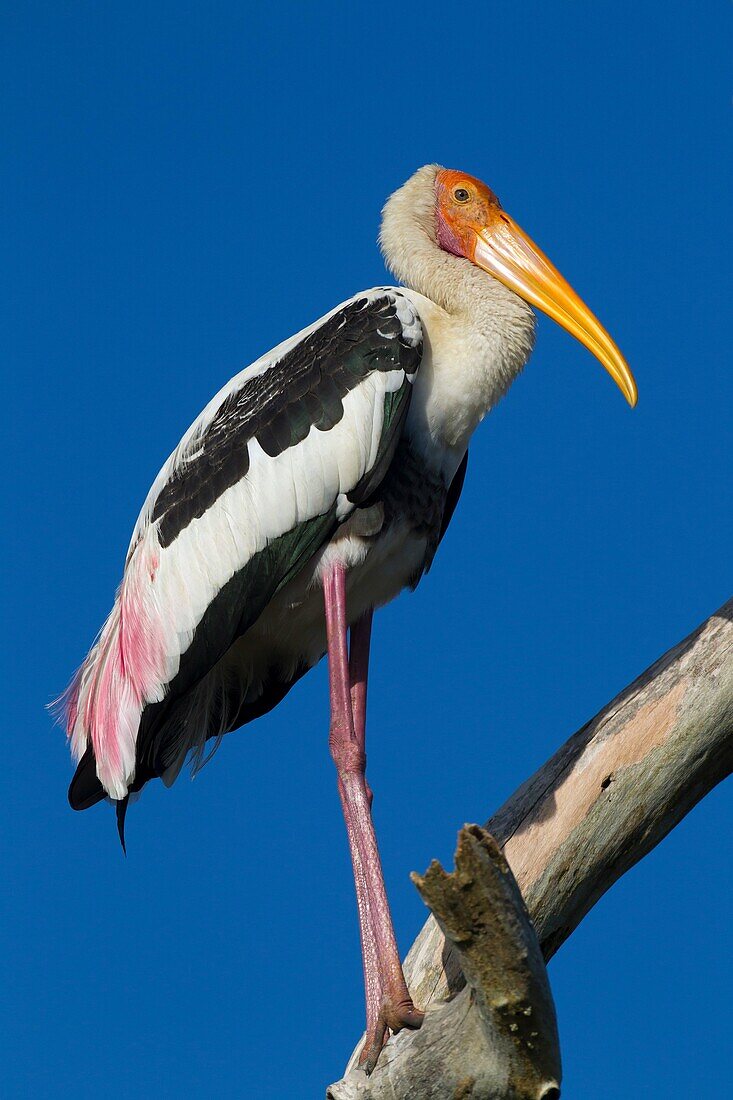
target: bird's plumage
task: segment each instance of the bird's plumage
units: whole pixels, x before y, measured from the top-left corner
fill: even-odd
[[[119,801],[157,775],[172,783],[188,755],[199,766],[206,742],[269,710],[327,649],[319,579],[334,560],[349,568],[349,620],[415,584],[430,564],[462,486],[469,438],[481,418],[499,400],[528,357],[533,343],[534,315],[519,297],[460,257],[442,251],[437,240],[434,207],[438,167],[428,165],[396,192],[384,208],[380,240],[387,263],[409,286],[360,293],[235,376],[209,403],[156,477],[134,530],[121,583],[111,614],[67,694],[67,728],[78,768],[70,789],[71,805],[82,809],[107,795]]]
[[[303,621],[300,642],[290,647],[270,644],[267,621],[253,641],[254,653],[236,645],[270,606],[277,612],[277,596],[298,578],[302,590],[288,594],[286,606],[308,607],[310,585],[321,557],[334,542],[340,551],[363,557],[365,540],[393,526],[405,508],[397,501],[410,479],[416,488],[421,476],[402,436],[415,378],[422,356],[422,326],[412,302],[401,290],[380,288],[357,296],[238,375],[220,392],[190,429],[157,478],[136,525],[115,607],[69,692],[68,725],[73,751],[83,761],[70,792],[72,804],[81,808],[107,793],[118,800],[154,774],[173,779],[190,749],[201,753],[204,742],[268,708],[324,650],[322,631]],[[441,483],[442,495],[428,494],[431,514],[414,517],[415,529],[426,532],[425,563],[432,555],[447,486]],[[417,559],[411,567],[410,581],[425,564]]]

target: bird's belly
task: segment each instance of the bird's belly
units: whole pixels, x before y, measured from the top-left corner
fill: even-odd
[[[331,564],[341,562],[347,570],[347,617],[350,625],[369,609],[382,606],[397,596],[405,587],[414,585],[421,574],[426,556],[427,538],[404,523],[398,523],[374,536],[351,534],[345,538],[337,536],[301,573],[286,585],[271,602],[258,620],[236,644],[236,659],[242,674],[250,683],[267,680],[273,673],[284,680],[296,674],[298,669],[315,665],[326,651],[326,640],[322,580],[325,569]]]
[[[347,575],[347,610],[350,624],[368,609],[382,606],[394,599],[404,588],[414,586],[422,573],[426,558],[428,540],[424,532],[415,532],[406,524],[400,524],[391,528],[378,538],[370,549],[362,562],[351,567]]]

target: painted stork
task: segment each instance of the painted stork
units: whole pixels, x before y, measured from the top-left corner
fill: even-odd
[[[116,803],[121,843],[128,800],[153,778],[172,784],[188,756],[195,770],[203,761],[206,744],[272,710],[305,672],[328,654],[331,746],[353,865],[365,976],[367,1036],[361,1060],[370,1071],[390,1030],[419,1026],[422,1018],[405,985],[386,896],[365,775],[366,692],[372,612],[407,587],[414,588],[429,568],[461,494],[472,432],[521,371],[533,348],[534,305],[563,326],[599,359],[633,407],[637,392],[631,372],[612,339],[547,258],[504,210],[490,188],[470,175],[432,165],[421,168],[389,198],[383,210],[380,241],[387,265],[402,284],[359,293],[237,374],[209,403],[157,475],[135,527],[113,609],[65,697],[66,726],[77,768],[68,793],[72,808],[84,810],[106,797]]]

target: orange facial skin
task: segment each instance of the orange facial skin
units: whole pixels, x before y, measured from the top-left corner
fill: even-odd
[[[436,203],[438,244],[446,251],[473,260],[477,233],[490,228],[500,219],[501,205],[495,194],[481,181],[467,174],[448,169],[441,169],[436,175]],[[468,193],[468,198],[464,198],[464,192]]]

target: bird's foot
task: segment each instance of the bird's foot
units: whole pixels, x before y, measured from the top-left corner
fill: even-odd
[[[387,1026],[380,1017],[374,1025],[367,1029],[365,1041],[359,1056],[359,1064],[365,1071],[368,1077],[373,1072],[382,1049],[389,1035]]]
[[[377,1063],[380,1054],[391,1032],[396,1033],[405,1028],[416,1030],[421,1027],[425,1014],[415,1007],[410,998],[395,1002],[386,1001],[383,1005],[376,1023],[367,1030],[365,1042],[359,1057],[359,1063],[368,1075],[372,1073]]]

